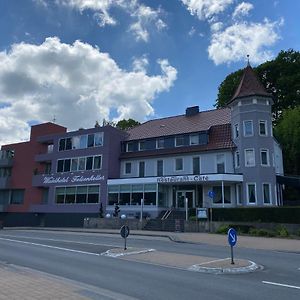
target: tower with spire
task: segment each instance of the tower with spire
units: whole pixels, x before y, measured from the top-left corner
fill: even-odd
[[[272,127],[272,114],[271,109],[273,102],[272,95],[268,93],[258,78],[250,65],[248,59],[248,63],[244,71],[237,89],[228,104],[231,109],[231,115],[232,137],[236,147],[234,155],[234,162],[235,172],[243,174],[243,183],[236,185],[237,205],[250,206],[265,206],[280,205],[278,197],[279,193],[276,183],[276,173],[282,172],[282,160],[276,161],[275,157],[281,154],[280,147],[273,136]]]

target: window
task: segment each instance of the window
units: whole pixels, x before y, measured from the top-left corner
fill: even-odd
[[[71,150],[72,148],[72,138],[67,138],[66,141],[66,146],[65,150]]]
[[[102,165],[102,156],[95,156],[94,158],[93,169],[101,169]]]
[[[250,167],[255,166],[255,154],[254,149],[245,149],[245,165],[246,167]]]
[[[125,174],[131,174],[131,164],[132,166],[131,162],[126,162],[125,165]]]
[[[267,134],[267,122],[265,121],[259,121],[259,135],[264,136],[268,135]]]
[[[64,170],[62,171],[66,172],[69,172],[70,171],[71,163],[71,159],[65,159],[64,162]]]
[[[64,166],[64,160],[58,160],[57,163],[57,172],[63,172]]]
[[[158,160],[157,163],[157,176],[163,176],[163,160]]]
[[[217,168],[217,173],[225,173],[225,158],[224,154],[219,154],[216,156]]]
[[[108,187],[108,205],[113,205],[118,203],[119,202],[118,198],[119,200],[119,185],[111,185],[109,186]]]
[[[94,136],[94,145],[95,147],[99,146],[103,146],[103,132],[99,133],[95,133]]]
[[[47,153],[53,153],[53,149],[54,145],[53,144],[49,144],[47,147]]]
[[[71,186],[73,187],[66,187],[65,202],[66,204],[70,204],[75,203],[76,193],[76,185],[75,187]]]
[[[99,195],[100,195],[99,190],[99,186],[97,185],[93,186],[88,186],[88,193],[87,202],[90,203],[99,203],[100,198]]]
[[[190,137],[190,145],[198,145],[199,143],[199,135],[197,134],[191,134]]]
[[[23,204],[24,200],[24,190],[20,190],[22,189],[18,190],[11,190],[11,197],[10,204]]]
[[[79,160],[79,165],[78,170],[80,171],[85,170],[85,169],[86,161],[85,163],[86,159],[85,157],[80,157]]]
[[[253,124],[252,120],[247,120],[249,121],[244,121],[244,136],[253,136]]]
[[[213,203],[216,204],[221,204],[223,203],[222,194],[222,187],[220,186],[213,186]],[[230,186],[224,186],[224,203],[227,204],[231,203],[231,197],[230,190]]]
[[[242,204],[242,186],[241,184],[237,184],[236,187],[236,192],[237,204],[240,205]]]
[[[58,187],[60,188],[56,188],[55,200],[57,204],[63,204],[65,201],[65,187]]]
[[[240,158],[239,151],[236,151],[235,154],[235,168],[239,168],[240,166]]]
[[[239,124],[235,124],[234,127],[234,138],[238,138],[239,136]]]
[[[72,143],[73,149],[80,149],[80,136],[73,136],[72,139]]]
[[[94,147],[94,134],[90,134],[88,135],[87,146],[88,148],[93,147]]]
[[[265,150],[261,150],[260,155],[261,153],[261,165],[264,166],[269,166],[269,152],[266,148]]]
[[[139,151],[141,151],[145,150],[145,141],[140,141],[139,144]]]
[[[87,147],[87,135],[84,135],[80,136],[80,149],[88,148]]]
[[[247,199],[249,204],[255,204],[256,202],[256,184],[254,183],[248,183],[247,186]]]
[[[178,171],[182,171],[183,169],[183,158],[176,158],[175,161],[175,170]]]
[[[93,157],[92,156],[90,157],[86,157],[86,170],[92,170],[93,166]]]
[[[71,161],[71,171],[77,171],[78,169],[78,158],[73,158]]]
[[[193,175],[196,175],[200,174],[200,157],[193,157]]]
[[[271,198],[270,194],[271,190],[270,188],[270,184],[266,183],[263,183],[263,200],[264,204],[271,204]]]
[[[175,139],[175,146],[177,147],[184,146],[184,137],[182,134],[181,136],[177,136]]]
[[[65,146],[66,140],[64,139],[60,139],[59,142],[59,151],[61,151],[65,150]]]
[[[145,163],[146,162],[142,161],[140,162],[139,163],[139,177],[144,177],[145,175]]]
[[[156,140],[156,148],[159,149],[164,148],[164,138],[160,138]]]
[[[133,152],[134,148],[134,144],[132,142],[128,142],[126,145],[126,152]]]
[[[76,198],[76,203],[86,203],[87,201],[87,186],[79,186],[77,187]]]

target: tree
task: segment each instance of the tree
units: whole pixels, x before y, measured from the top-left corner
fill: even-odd
[[[133,119],[129,118],[128,120],[124,119],[119,121],[116,125],[116,127],[122,130],[126,130],[136,126],[140,124],[139,122]]]
[[[284,110],[281,118],[278,123],[274,129],[274,133],[276,137],[279,141],[282,146],[285,171],[287,174],[296,175],[300,175],[300,106],[293,109]]]
[[[274,60],[265,62],[254,69],[262,83],[268,92],[272,94],[274,102],[272,109],[275,122],[280,118],[282,111],[285,109],[293,108],[300,105],[300,52],[291,49],[287,51],[281,51]],[[239,83],[243,70],[239,70],[228,75],[219,87],[218,96],[215,106],[219,108],[225,106],[231,99]]]

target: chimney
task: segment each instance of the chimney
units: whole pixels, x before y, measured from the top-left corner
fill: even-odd
[[[186,117],[190,117],[198,114],[199,112],[199,106],[192,106],[194,107],[190,107],[186,108]]]

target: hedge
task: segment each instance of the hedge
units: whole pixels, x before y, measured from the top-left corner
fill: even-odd
[[[213,208],[212,213],[213,221],[240,222],[250,222],[273,223],[281,223],[296,224],[300,224],[300,207],[262,207],[250,208]],[[190,211],[190,215],[195,215],[195,211],[194,209]]]

